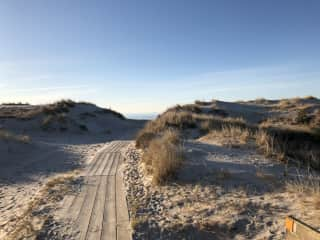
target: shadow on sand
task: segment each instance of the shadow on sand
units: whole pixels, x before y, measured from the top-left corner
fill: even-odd
[[[175,179],[175,184],[183,185],[188,184],[211,185],[220,187],[227,192],[228,192],[240,189],[244,191],[249,195],[262,195],[268,192],[278,191],[284,188],[284,181],[287,177],[284,176],[285,166],[281,163],[274,160],[267,159],[257,153],[252,149],[237,149],[229,148],[197,142],[187,142],[186,147],[187,151],[186,156],[187,160]],[[288,174],[295,175],[294,171]]]
[[[30,144],[14,143],[15,142],[0,144],[0,185],[5,185],[19,183],[25,183],[35,181],[41,177],[46,177],[58,173],[66,173],[83,167],[83,163],[79,154],[79,150],[88,150],[89,147],[84,145],[95,144],[104,144],[104,143],[116,140],[133,140],[137,132],[145,123],[145,121],[139,121],[129,120],[135,124],[131,124],[131,128],[127,127],[110,133],[102,133],[96,134],[88,132],[83,134],[55,133],[44,133],[40,135],[31,136],[32,141]],[[78,151],[72,151],[73,147],[78,149]]]

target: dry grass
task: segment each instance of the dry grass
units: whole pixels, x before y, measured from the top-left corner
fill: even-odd
[[[290,192],[299,194],[303,196],[309,196],[307,197],[312,199],[311,200],[317,210],[320,210],[320,180],[319,176],[309,173],[307,176],[302,174],[299,174],[299,171],[295,179],[287,181],[286,184],[286,189]]]
[[[161,137],[154,138],[150,143],[148,147],[145,151],[142,157],[142,161],[146,164],[147,171],[153,175],[153,184],[161,184],[163,183],[175,174],[178,169],[183,161],[184,157],[183,154],[183,150],[178,133],[172,130],[166,130]]]
[[[310,100],[317,100],[319,99],[311,95],[310,95],[308,96],[303,97],[303,99]]]
[[[61,113],[66,113],[70,111],[68,110],[76,105],[76,103],[71,100],[62,100],[56,102],[52,104],[41,106],[31,106],[26,108],[12,107],[1,109],[0,116],[2,118],[14,118],[26,120],[32,119],[42,114],[49,115],[55,115]]]
[[[222,128],[229,129],[227,128],[233,129],[231,128],[238,129],[247,129],[248,127],[244,119],[240,118],[225,118],[217,117],[209,116],[211,117],[203,118],[200,124],[200,131],[204,134],[206,134],[214,130],[221,131],[224,129]]]
[[[136,139],[136,147],[140,149],[146,149],[149,145],[152,140],[156,137],[157,137],[157,134],[153,133],[154,132],[149,132],[145,130],[143,130],[139,132]]]
[[[268,156],[275,157],[282,161],[287,161],[287,159],[293,159],[297,161],[300,166],[303,165],[307,167],[311,167],[315,169],[320,169],[320,143],[318,139],[318,135],[311,131],[304,131],[300,129],[288,128],[282,128],[270,127],[268,128],[260,128],[256,131],[255,136],[256,142],[258,147],[262,150],[264,154]]]
[[[281,109],[279,110],[284,110],[296,107],[296,101],[294,101],[294,102],[288,99],[283,99],[285,100],[280,100],[278,104],[277,103],[277,108]]]
[[[204,133],[209,132],[209,133],[200,139],[205,141],[209,141],[213,140],[218,143],[227,146],[234,147],[238,147],[247,143],[250,142],[251,139],[255,141],[257,147],[268,157],[272,157],[284,162],[288,162],[288,159],[294,160],[300,166],[311,167],[315,169],[320,169],[320,150],[319,133],[316,132],[305,127],[283,126],[279,127],[271,125],[261,127],[249,126],[240,121],[231,120],[227,125],[223,124],[228,120],[224,119],[222,122],[214,120],[205,121],[201,124],[201,128]]]
[[[242,128],[234,126],[222,126],[222,128],[221,129],[211,130],[207,135],[200,139],[202,140],[209,141],[213,140],[218,143],[224,146],[233,147],[238,147],[242,145],[247,144],[252,135],[249,129],[245,128]]]
[[[256,143],[264,153],[267,157],[271,157],[277,155],[278,153],[277,149],[276,148],[275,140],[274,136],[269,135],[267,131],[261,130],[257,132],[256,131],[255,137]]]
[[[173,109],[169,109],[153,121],[148,122],[142,130],[138,134],[136,140],[136,146],[143,149],[146,148],[151,140],[159,135],[163,132],[169,129],[178,130],[176,131],[182,132],[187,129],[198,129],[203,135],[214,129],[221,129],[225,126],[227,127],[231,126],[240,127],[245,127],[246,125],[245,120],[238,118],[228,118],[216,117],[211,115],[203,114],[199,114],[188,111],[182,110],[176,110],[177,106]]]
[[[181,131],[185,129],[197,127],[197,119],[198,121],[197,115],[190,112],[182,111],[167,111],[153,121],[149,121],[145,126],[138,134],[136,140],[136,147],[144,149],[148,147],[149,144],[152,140],[160,135],[167,130],[171,129]]]
[[[62,113],[66,113],[70,111],[70,108],[73,108],[76,104],[74,101],[70,100],[61,100],[49,105],[42,107],[42,112],[48,115],[54,115]]]
[[[0,130],[0,139],[1,139],[5,141],[12,141],[26,144],[31,142],[31,138],[29,136],[25,135],[17,135],[5,130]]]
[[[51,114],[44,116],[41,122],[41,126],[40,124],[41,129],[46,131],[51,129],[52,130],[56,128],[54,127],[59,127],[61,131],[62,130],[67,130],[68,117],[66,113],[60,113],[56,114]]]

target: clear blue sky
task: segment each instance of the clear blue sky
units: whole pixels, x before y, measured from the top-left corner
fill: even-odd
[[[99,105],[111,107],[122,112],[158,112],[177,103],[191,102],[196,99],[214,99],[230,100],[249,99],[261,97],[274,98],[314,95],[320,97],[320,1],[314,0],[264,0],[206,0],[199,1],[193,0],[103,0],[99,1],[63,0],[2,0],[0,4],[0,102],[17,101],[26,101],[34,103],[44,103],[63,98],[92,101]]]

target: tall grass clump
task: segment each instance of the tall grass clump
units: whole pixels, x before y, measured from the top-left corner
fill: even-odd
[[[221,129],[211,130],[207,135],[202,138],[204,140],[216,140],[223,145],[230,147],[238,147],[245,144],[249,142],[250,138],[252,138],[252,134],[250,130],[247,128],[242,128],[235,126],[222,126],[222,128]]]
[[[184,159],[183,154],[183,149],[180,138],[179,134],[175,131],[171,130],[166,130],[162,135],[151,140],[148,147],[145,151],[142,157],[142,162],[145,163],[147,171],[152,174],[153,178],[153,183],[157,185],[163,183],[176,174]]]
[[[225,128],[226,130],[234,128],[241,129],[248,129],[249,127],[243,118],[230,118],[212,117],[208,117],[206,118],[199,118],[201,119],[200,126],[200,130],[202,134],[206,134],[210,132],[211,131],[220,131],[224,129]]]
[[[311,132],[292,129],[284,129],[273,127],[269,127],[267,128],[259,128],[256,132],[255,137],[257,145],[264,153],[267,156],[271,156],[283,161],[287,161],[289,159],[295,160],[300,166],[312,167],[312,168],[320,170],[320,143],[318,137],[315,133]]]

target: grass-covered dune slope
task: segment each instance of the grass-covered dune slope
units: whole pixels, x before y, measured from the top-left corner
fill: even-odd
[[[155,148],[153,142],[165,138],[179,148],[179,143],[177,135],[186,138],[200,138],[209,139],[216,136],[227,137],[236,144],[250,142],[254,142],[257,148],[267,156],[276,158],[284,162],[290,161],[316,169],[320,169],[320,100],[313,97],[300,98],[277,100],[258,99],[253,101],[226,102],[214,100],[208,102],[200,101],[196,101],[192,104],[174,106],[160,115],[154,120],[147,123],[143,130],[139,132],[136,143],[138,148],[147,149],[151,149]],[[167,135],[176,136],[170,138],[166,137]]]

